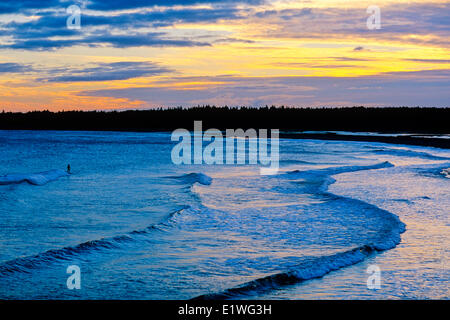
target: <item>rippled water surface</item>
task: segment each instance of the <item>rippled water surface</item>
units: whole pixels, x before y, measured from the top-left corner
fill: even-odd
[[[173,145],[167,133],[63,132],[0,131],[0,299],[146,299],[230,298],[235,299],[378,298],[449,298],[448,284],[450,275],[448,267],[450,188],[450,151],[430,148],[396,146],[378,143],[301,140],[280,140],[280,172],[275,176],[260,176],[258,166],[209,166],[205,165],[179,166],[172,164],[170,156]],[[367,288],[367,266],[377,264],[381,270],[381,289],[374,291]],[[68,290],[66,268],[77,264],[81,271],[81,290]],[[71,175],[63,174],[68,162],[73,170]]]

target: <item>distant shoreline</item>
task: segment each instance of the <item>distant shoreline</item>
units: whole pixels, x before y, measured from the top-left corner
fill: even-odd
[[[429,147],[433,147],[445,149],[450,149],[450,139],[430,138],[426,138],[410,136],[395,136],[395,133],[391,136],[351,135],[328,133],[298,133],[280,132],[280,138],[301,139],[308,139],[332,141],[350,141],[373,142],[404,145],[422,146]]]
[[[450,139],[442,139],[434,137],[422,137],[417,135],[429,135],[450,134],[448,119],[450,119],[450,108],[422,108],[418,107],[380,108],[355,107],[339,108],[296,108],[274,107],[253,108],[243,107],[237,108],[205,106],[186,109],[182,108],[120,111],[67,111],[61,112],[37,111],[24,113],[0,112],[0,130],[112,131],[133,132],[169,132],[182,127],[192,132],[194,121],[202,121],[204,130],[214,128],[221,130],[241,128],[245,130],[250,128],[259,129],[279,129],[281,138],[356,141],[379,142],[395,144],[426,146],[450,149]],[[388,134],[390,135],[366,135],[371,132]],[[362,133],[356,135],[347,132]]]

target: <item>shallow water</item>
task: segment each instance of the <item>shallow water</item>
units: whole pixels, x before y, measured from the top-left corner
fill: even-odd
[[[280,140],[281,169],[277,176],[261,176],[257,166],[209,166],[205,165],[177,166],[172,164],[170,154],[173,146],[168,133],[153,133],[0,131],[0,176],[14,177],[63,169],[70,163],[73,175],[56,177],[36,186],[25,180],[0,186],[0,299],[130,299],[247,298],[265,299],[334,298],[449,298],[447,261],[449,238],[449,181],[446,169],[450,168],[450,152],[431,148],[394,146],[376,143],[303,140]],[[368,290],[366,268],[374,263],[381,268],[382,281],[380,290]],[[68,290],[66,267],[77,264],[81,270],[81,290]]]

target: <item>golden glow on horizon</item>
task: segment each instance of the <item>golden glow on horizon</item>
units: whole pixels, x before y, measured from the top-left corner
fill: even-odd
[[[359,33],[334,34],[330,32],[309,33],[305,29],[293,33],[270,19],[261,18],[249,19],[245,18],[214,23],[181,23],[160,30],[190,35],[199,31],[205,34],[231,36],[236,42],[218,42],[206,47],[121,48],[98,48],[76,47],[44,52],[0,50],[1,62],[32,64],[37,71],[20,74],[0,74],[0,109],[10,110],[49,109],[97,109],[149,107],[153,104],[138,99],[92,96],[81,94],[86,91],[137,88],[158,88],[170,90],[202,90],[223,85],[222,76],[236,77],[267,78],[282,77],[361,77],[397,72],[445,69],[450,69],[450,52],[446,43],[440,44],[440,34],[418,34],[414,32],[388,37],[376,37],[376,31],[371,34]],[[160,75],[111,81],[54,82],[38,81],[34,79],[41,77],[45,78],[45,70],[66,66],[79,67],[120,61],[151,62],[174,71]],[[343,2],[336,0],[322,0],[310,2],[290,1],[278,1],[255,9],[256,11],[313,8],[362,8],[361,16],[366,18],[365,8],[371,3],[352,0]],[[382,0],[377,3],[380,7],[411,2],[406,0]],[[448,3],[441,0],[430,0],[419,3]],[[432,59],[437,62],[426,61]]]

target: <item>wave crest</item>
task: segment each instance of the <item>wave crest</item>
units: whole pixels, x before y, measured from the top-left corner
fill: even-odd
[[[441,172],[442,175],[446,178],[450,179],[450,168],[445,168],[447,169],[443,169]]]
[[[47,183],[58,179],[61,177],[67,176],[69,175],[66,171],[57,169],[56,170],[52,170],[39,173],[31,174],[11,174],[0,176],[0,185],[20,184],[24,182],[28,183],[32,185],[37,185],[39,186],[47,184]]]
[[[169,214],[165,221],[149,226],[142,230],[135,230],[123,235],[113,237],[87,241],[79,244],[58,249],[53,249],[30,256],[22,257],[7,261],[1,264],[0,265],[0,277],[13,273],[19,272],[24,273],[28,273],[32,270],[55,262],[68,260],[77,256],[92,252],[104,250],[116,249],[127,243],[132,242],[137,240],[139,236],[144,236],[155,231],[162,231],[166,228],[172,226],[177,215],[182,214],[182,212],[190,207],[186,206],[181,209],[173,212]]]
[[[180,176],[170,177],[171,178],[178,179],[178,180],[183,182],[184,183],[191,184],[198,183],[204,185],[211,185],[212,181],[212,178],[205,174],[201,173],[197,173],[193,173],[185,174]]]
[[[303,262],[291,268],[287,271],[271,275],[245,283],[237,287],[226,289],[222,292],[203,295],[199,296],[193,299],[207,300],[214,299],[214,300],[233,299],[240,297],[248,298],[253,295],[259,295],[270,290],[276,289],[283,286],[321,277],[331,272],[360,262],[372,254],[394,248],[401,240],[400,236],[405,230],[405,225],[396,215],[372,205],[358,200],[332,194],[327,191],[328,186],[336,181],[330,176],[342,173],[385,168],[394,167],[394,165],[388,162],[382,162],[377,164],[365,166],[352,166],[334,167],[316,170],[300,171],[297,170],[285,173],[284,176],[290,179],[304,178],[311,186],[310,192],[317,192],[331,196],[337,199],[362,203],[368,208],[372,208],[377,214],[382,215],[385,220],[383,228],[379,231],[377,235],[371,242],[353,249],[327,256],[305,258]]]
[[[322,277],[330,272],[362,261],[367,257],[377,251],[376,247],[369,245],[365,245],[348,251],[335,254],[330,256],[307,258],[305,261],[288,271],[275,274],[262,278],[257,279],[243,284],[237,287],[227,289],[219,293],[215,293],[203,295],[194,298],[193,300],[221,300],[242,297],[248,297],[252,295],[257,295],[266,292],[266,291],[312,279]]]

